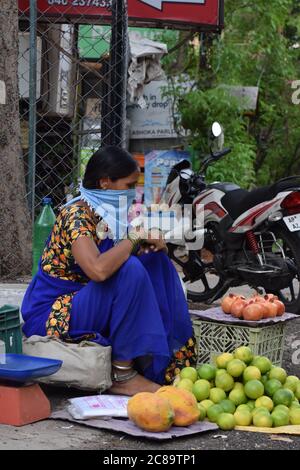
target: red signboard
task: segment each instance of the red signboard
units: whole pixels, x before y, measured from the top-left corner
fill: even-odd
[[[172,24],[178,26],[192,27],[214,30],[220,30],[223,25],[223,20],[224,0],[128,0],[128,9],[129,19],[137,24],[154,24],[165,25]],[[80,17],[80,16],[91,17],[98,22],[100,18],[109,18],[111,14],[109,8],[111,5],[111,0],[37,0],[38,13],[49,16]],[[29,0],[18,0],[20,12],[28,14],[29,8]]]

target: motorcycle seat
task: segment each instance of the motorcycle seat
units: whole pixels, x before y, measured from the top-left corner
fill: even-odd
[[[263,202],[273,199],[273,195],[272,186],[266,186],[250,191],[248,191],[243,189],[239,189],[229,192],[223,197],[221,201],[223,206],[227,211],[233,220],[237,219],[239,216],[251,208]]]
[[[237,219],[242,214],[251,208],[263,202],[271,200],[280,192],[294,189],[299,190],[300,186],[300,176],[292,176],[278,181],[270,185],[262,187],[249,191],[239,188],[225,194],[221,201],[223,206],[227,211],[233,220]]]

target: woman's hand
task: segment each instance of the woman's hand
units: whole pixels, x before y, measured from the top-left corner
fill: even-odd
[[[140,255],[145,253],[163,251],[168,254],[168,251],[163,235],[161,231],[157,229],[153,229],[148,232],[143,232],[143,237],[142,235],[143,240],[140,249],[137,254]]]

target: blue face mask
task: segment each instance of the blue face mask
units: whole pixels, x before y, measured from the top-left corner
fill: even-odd
[[[78,201],[83,200],[100,216],[101,216],[108,226],[114,239],[118,241],[126,236],[128,225],[128,211],[136,196],[136,192],[135,189],[123,190],[92,190],[86,189],[81,186],[80,189],[80,196],[73,199],[66,204],[65,207]]]

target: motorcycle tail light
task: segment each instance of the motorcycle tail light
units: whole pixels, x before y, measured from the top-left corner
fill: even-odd
[[[300,192],[293,192],[285,198],[281,204],[281,207],[286,210],[289,214],[294,214],[300,212]]]

